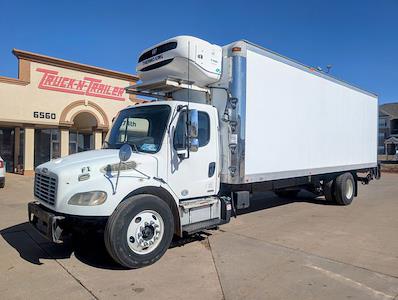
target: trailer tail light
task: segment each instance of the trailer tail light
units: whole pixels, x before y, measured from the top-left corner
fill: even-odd
[[[0,161],[0,168],[3,168],[4,166],[4,162],[2,161]]]

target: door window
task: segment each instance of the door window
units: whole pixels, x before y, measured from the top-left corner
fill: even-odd
[[[199,124],[198,133],[199,147],[203,147],[203,146],[207,145],[210,139],[210,120],[208,114],[204,112],[199,112],[198,116],[198,120]]]
[[[185,138],[186,134],[186,129],[187,131],[186,124],[187,120],[186,119],[187,113],[181,113],[178,120],[174,133],[173,143],[175,151],[176,150],[186,149],[186,142]],[[210,139],[210,120],[208,114],[199,110],[198,115],[198,133],[199,147],[203,147],[203,146],[207,145]]]

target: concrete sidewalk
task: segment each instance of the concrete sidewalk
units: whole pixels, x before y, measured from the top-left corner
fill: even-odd
[[[101,241],[94,237],[78,244],[56,245],[49,243],[35,232],[27,223],[26,203],[32,199],[32,178],[8,174],[5,189],[0,190],[0,299],[91,299],[121,298],[126,299],[322,299],[398,299],[398,174],[385,174],[381,180],[373,182],[368,186],[360,186],[359,197],[348,207],[336,206],[325,202],[322,198],[313,199],[303,192],[299,199],[280,199],[269,193],[256,194],[252,199],[251,208],[217,231],[209,231],[204,234],[175,242],[160,261],[149,267],[137,270],[124,270],[109,258]]]

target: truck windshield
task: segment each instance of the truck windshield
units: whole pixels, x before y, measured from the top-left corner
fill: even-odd
[[[159,151],[161,146],[162,141],[171,110],[168,105],[155,105],[151,106],[137,107],[121,111],[117,117],[104,143],[104,148],[118,149],[125,143],[130,144],[134,150],[142,152],[155,153]]]

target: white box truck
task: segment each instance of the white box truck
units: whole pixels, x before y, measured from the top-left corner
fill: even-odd
[[[377,131],[378,99],[373,94],[246,41],[240,41],[221,47],[190,36],[180,36],[163,42],[143,51],[138,60],[137,71],[141,79],[141,83],[126,88],[127,92],[151,97],[157,100],[125,108],[116,117],[101,150],[78,153],[42,164],[35,169],[34,201],[28,204],[29,222],[55,243],[61,242],[66,236],[92,229],[103,229],[106,248],[115,261],[128,268],[136,268],[152,264],[162,256],[170,245],[173,235],[182,236],[227,223],[237,210],[250,206],[250,193],[257,191],[274,191],[279,197],[295,197],[302,188],[341,205],[349,205],[358,192],[358,183],[366,183],[380,175],[377,159]]]

